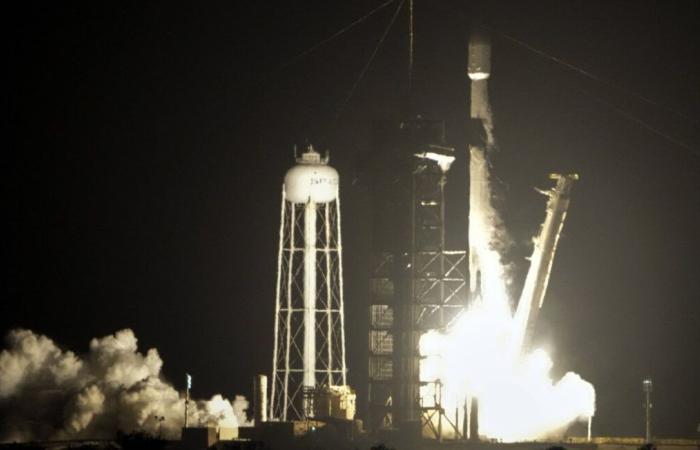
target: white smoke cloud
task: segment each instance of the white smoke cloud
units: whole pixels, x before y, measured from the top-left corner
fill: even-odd
[[[547,353],[539,349],[529,353],[515,354],[511,351],[516,325],[506,301],[477,301],[465,310],[448,332],[433,330],[421,336],[420,343],[422,359],[420,369],[422,380],[441,380],[441,389],[430,383],[420,387],[425,406],[433,406],[431,399],[440,396],[447,415],[454,424],[461,425],[456,414],[463,418],[465,400],[471,397],[479,400],[479,432],[481,436],[508,442],[561,438],[573,422],[586,420],[595,414],[595,391],[592,385],[573,372],[569,372],[556,382],[551,375],[552,362]],[[453,436],[452,429],[442,430],[447,437]]]
[[[89,353],[83,357],[61,349],[49,338],[25,329],[17,329],[9,332],[6,338],[7,348],[0,353],[0,434],[0,442],[80,438],[113,438],[117,431],[129,432],[140,431],[169,438],[177,438],[184,423],[185,400],[161,375],[162,361],[156,349],[149,349],[144,355],[138,351],[137,340],[132,330],[126,329],[99,339],[91,339]],[[250,425],[246,416],[248,403],[243,396],[236,396],[232,403],[218,394],[208,400],[192,400],[189,406],[189,420],[192,425],[234,427]]]

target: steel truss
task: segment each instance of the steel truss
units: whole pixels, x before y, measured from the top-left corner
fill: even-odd
[[[420,396],[420,356],[418,346],[420,336],[430,329],[445,329],[456,317],[465,305],[467,297],[466,275],[467,261],[465,251],[445,250],[444,205],[444,190],[447,169],[454,158],[452,149],[428,144],[415,154],[408,186],[411,196],[405,206],[410,209],[409,241],[405,251],[388,251],[375,253],[370,281],[369,380],[369,428],[396,426],[409,422],[420,423],[424,434],[440,431],[434,425],[436,415],[444,415],[439,403],[423,402]]]
[[[315,366],[312,370],[316,385],[334,386],[347,384],[346,375],[342,272],[342,253],[339,200],[328,203],[310,204],[297,204],[287,201],[283,190],[279,244],[275,314],[275,332],[270,409],[270,417],[274,420],[301,420],[313,416],[313,406],[304,383],[304,339],[305,317],[304,294],[305,256],[308,251],[315,251],[316,287],[315,309],[312,313],[315,318]],[[315,218],[315,249],[305,248],[305,232],[310,229],[305,221]]]

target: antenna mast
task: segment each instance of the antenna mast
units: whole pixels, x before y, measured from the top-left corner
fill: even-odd
[[[409,56],[408,79],[408,89],[410,93],[412,86],[412,76],[414,53],[414,9],[413,0],[409,0]]]

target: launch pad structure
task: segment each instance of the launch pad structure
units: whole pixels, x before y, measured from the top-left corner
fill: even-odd
[[[368,292],[369,315],[366,429],[375,432],[397,432],[405,436],[474,444],[492,433],[479,434],[479,402],[484,401],[482,417],[490,410],[475,382],[460,391],[448,388],[459,383],[447,372],[430,369],[435,355],[420,353],[421,337],[430,333],[448,333],[470,313],[468,306],[488,304],[510,308],[506,274],[500,248],[502,223],[493,203],[489,157],[495,146],[488,90],[491,48],[489,38],[476,32],[469,41],[468,79],[470,84],[469,143],[468,226],[460,230],[468,236],[468,249],[447,249],[445,190],[448,174],[455,159],[455,150],[446,143],[444,122],[415,115],[398,122],[377,122],[372,129],[370,151],[362,161],[365,165],[361,175],[368,187],[372,204],[370,284]],[[269,420],[280,425],[329,418],[354,422],[355,397],[346,380],[341,231],[338,174],[311,146],[285,175],[282,198],[275,311],[275,330],[269,413]],[[556,248],[569,205],[569,194],[577,175],[551,175],[557,186],[541,192],[548,197],[545,220],[535,241],[521,297],[511,319],[506,311],[510,333],[502,353],[514,362],[527,347],[544,298]],[[460,362],[459,351],[444,361]]]
[[[420,429],[425,417],[434,414],[434,407],[424,409],[420,400],[420,356],[418,345],[421,334],[431,329],[445,329],[466,304],[466,251],[445,249],[445,193],[446,175],[454,159],[454,149],[445,145],[444,122],[417,118],[397,124],[389,123],[376,124],[373,133],[372,165],[369,176],[374,206],[369,308],[368,415],[367,426],[371,429],[393,427]]]
[[[489,153],[494,147],[493,127],[488,96],[491,48],[489,37],[476,31],[470,39],[468,73],[470,83],[469,202],[468,251],[445,248],[445,188],[448,172],[455,159],[454,149],[446,145],[444,122],[417,117],[397,123],[382,123],[375,125],[372,137],[372,152],[367,159],[374,164],[367,170],[373,203],[372,240],[372,258],[369,297],[368,401],[367,424],[368,429],[398,429],[410,431],[412,435],[442,440],[444,435],[456,440],[479,439],[478,399],[471,394],[444,410],[441,379],[421,380],[419,342],[422,335],[431,330],[446,331],[470,302],[497,296],[506,290],[498,252],[491,244],[498,241],[495,219],[498,215],[493,207],[489,168]],[[552,174],[557,186],[543,192],[548,198],[545,220],[534,244],[529,271],[514,317],[515,337],[511,348],[517,353],[527,346],[545,294],[554,256],[569,204],[569,192],[577,176]],[[499,292],[492,291],[496,285],[502,286]]]

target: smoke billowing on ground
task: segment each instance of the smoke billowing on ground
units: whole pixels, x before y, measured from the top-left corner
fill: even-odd
[[[62,349],[50,338],[26,329],[13,329],[6,335],[6,346],[0,355],[0,415],[3,419],[0,423],[0,442],[89,438],[113,438],[118,431],[129,433],[137,431],[166,438],[178,438],[184,422],[185,398],[160,374],[163,363],[155,347],[143,353],[138,350],[137,339],[132,330],[125,329],[104,337],[91,339],[88,354],[78,355],[71,351]],[[243,396],[236,396],[232,402],[217,394],[208,400],[191,400],[189,406],[189,424],[229,427],[247,425],[246,410],[249,404]]]

